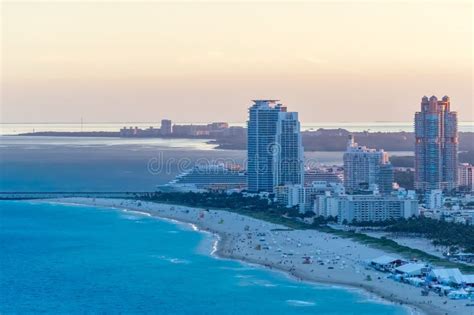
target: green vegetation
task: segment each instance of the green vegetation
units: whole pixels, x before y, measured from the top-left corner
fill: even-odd
[[[349,238],[360,243],[366,244],[369,246],[390,252],[396,253],[404,257],[421,260],[441,267],[452,268],[458,268],[463,271],[469,273],[474,273],[474,267],[472,266],[454,262],[434,256],[420,250],[401,245],[394,241],[386,238],[375,238],[362,233],[358,233],[351,231],[345,231],[337,230],[327,227],[318,229],[318,230],[334,234],[344,238]]]
[[[409,190],[413,190],[414,188],[414,172],[412,171],[403,171],[395,170],[394,173],[394,181],[399,184],[399,186]]]
[[[459,161],[462,163],[467,163],[474,164],[474,149],[470,149],[470,150],[464,152],[460,152],[459,155]]]
[[[391,164],[395,167],[400,167],[413,168],[414,166],[414,156],[390,156],[390,160]]]
[[[455,223],[421,217],[417,218],[403,219],[393,220],[389,220],[381,222],[352,222],[351,225],[361,227],[382,227],[384,231],[394,233],[403,233],[421,236],[431,240],[434,245],[440,245],[449,247],[452,249],[458,249],[460,248],[467,252],[474,252],[474,226]]]
[[[244,197],[240,194],[236,193],[230,194],[212,192],[206,193],[199,193],[189,192],[185,193],[173,192],[158,192],[142,195],[137,195],[137,199],[155,202],[188,206],[197,207],[208,209],[222,209],[273,223],[283,225],[293,229],[308,229],[312,226],[295,219],[296,217],[301,219],[306,216],[302,214],[295,208],[287,208],[277,203],[261,198],[257,196],[253,197]]]
[[[414,162],[414,156],[390,156],[390,161],[394,167],[398,167],[413,168],[415,167]],[[467,163],[474,164],[474,149],[470,148],[469,149],[468,151],[459,152],[458,156],[460,164],[461,163]]]
[[[468,252],[474,252],[474,226],[454,223],[420,217],[421,218],[413,218],[406,220],[398,220],[385,228],[386,231],[391,232],[412,233],[420,234],[427,238],[431,239],[435,245],[452,246],[463,248]]]
[[[240,194],[236,193],[228,195],[224,193],[173,193],[156,192],[142,195],[136,195],[137,199],[161,203],[173,204],[210,209],[222,209],[284,226],[291,229],[313,229],[323,232],[330,233],[337,237],[348,238],[363,244],[390,252],[396,253],[405,257],[416,258],[436,265],[445,267],[458,268],[465,272],[474,272],[474,267],[445,260],[419,250],[400,245],[394,241],[384,238],[375,238],[362,233],[351,231],[336,230],[326,224],[336,220],[333,218],[315,217],[313,225],[302,222],[303,216],[294,208],[289,209],[273,202],[257,197],[244,197]],[[422,228],[425,219],[409,219],[411,220],[390,221],[379,224],[394,232],[402,232],[423,234],[427,237],[431,235],[438,235],[440,240],[454,239],[463,244],[474,243],[474,233],[471,227],[443,222],[439,226],[434,225],[435,221],[430,223],[426,229]],[[444,229],[447,234],[436,234],[433,229]],[[462,241],[464,234],[470,235]],[[444,224],[450,225],[448,229]],[[415,221],[420,221],[419,225]],[[459,232],[455,232],[460,227]]]
[[[359,144],[375,148],[384,149],[388,151],[413,151],[415,140],[413,132],[350,132],[344,129],[325,129],[321,129],[302,132],[302,140],[305,151],[344,151],[346,147],[348,134],[353,134],[356,140]],[[237,136],[230,136],[218,137],[213,143],[218,144],[220,148],[224,149],[245,150],[247,145],[247,138],[245,133]],[[459,151],[474,151],[474,133],[470,132],[459,132]],[[405,161],[402,163],[408,163],[409,158],[402,157]],[[464,160],[460,153],[460,161]],[[402,167],[409,164],[397,165]],[[412,162],[414,157],[411,157]]]

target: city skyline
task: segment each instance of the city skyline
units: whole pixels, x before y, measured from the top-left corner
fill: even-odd
[[[136,3],[26,3],[2,2],[2,122],[66,122],[83,120],[93,122],[149,121],[149,117],[166,117],[176,121],[218,121],[244,122],[247,100],[259,98],[278,98],[298,112],[302,122],[385,121],[411,121],[411,113],[417,109],[419,96],[447,93],[456,104],[462,121],[474,121],[472,97],[472,4],[464,1],[452,1],[400,3],[383,3],[350,1],[342,3],[314,2],[303,3],[166,3],[158,2]]]
[[[0,0],[0,251],[6,259],[0,259],[0,314],[75,313],[134,314],[331,314],[398,315],[427,314],[474,315],[474,207],[473,0],[121,0]]]

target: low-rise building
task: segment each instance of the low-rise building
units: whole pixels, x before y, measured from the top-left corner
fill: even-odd
[[[418,201],[416,200],[391,196],[369,195],[351,195],[345,197],[341,202],[337,220],[341,223],[346,222],[373,222],[384,221],[392,219],[408,218],[419,215]]]
[[[415,216],[419,216],[419,207],[417,199],[412,197],[391,195],[389,196],[377,194],[365,195],[337,195],[327,193],[317,197],[314,205],[315,213],[324,217],[333,216],[337,213],[338,223],[365,222],[374,222],[383,221],[391,219],[408,218]]]
[[[188,136],[195,137],[215,136],[220,133],[228,129],[229,127],[228,123],[222,122],[215,122],[217,123],[212,123],[205,125],[195,125],[191,124],[187,125],[173,125],[172,130],[174,136],[181,136],[185,137]]]
[[[314,203],[313,212],[318,216],[322,216],[326,218],[331,217],[337,217],[340,210],[341,204],[340,198],[333,198],[330,192],[328,192],[323,195],[317,197]]]
[[[438,189],[433,190],[429,191],[425,194],[425,200],[426,208],[431,209],[441,209],[443,206],[443,195],[442,190]]]
[[[314,204],[318,197],[327,193],[339,194],[344,193],[344,186],[340,183],[329,183],[321,181],[322,182],[313,182],[312,186],[294,185],[284,185],[275,187],[275,200],[286,207],[291,207],[298,206],[299,212],[304,213],[310,211],[314,211]]]

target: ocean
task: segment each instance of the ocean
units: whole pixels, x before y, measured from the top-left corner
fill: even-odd
[[[0,314],[240,314],[408,314],[408,309],[371,299],[359,291],[299,282],[280,273],[234,261],[219,259],[210,255],[213,238],[209,235],[194,231],[187,226],[119,210],[22,201],[0,201]],[[1,136],[0,141],[0,192],[65,191],[149,191],[174,178],[180,171],[195,162],[223,160],[241,162],[245,159],[245,151],[216,150],[203,140],[179,140],[87,138],[25,137]],[[335,163],[341,160],[341,152],[313,152],[313,158],[322,163]]]
[[[214,236],[192,230],[189,226],[161,220],[136,213],[113,209],[22,201],[0,201],[0,314],[247,314],[409,314],[407,309],[373,299],[359,291],[336,287],[299,282],[280,273],[236,261],[220,259],[210,255]]]

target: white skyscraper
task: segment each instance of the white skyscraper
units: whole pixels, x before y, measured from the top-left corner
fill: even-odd
[[[353,192],[363,188],[370,189],[376,185],[381,193],[390,193],[393,180],[393,169],[388,159],[388,154],[382,150],[371,149],[364,146],[360,146],[355,142],[353,137],[351,135],[349,138],[347,149],[343,156],[344,166],[344,186],[348,192]]]
[[[248,133],[248,190],[252,192],[266,191],[267,192],[273,192],[274,187],[282,185],[302,185],[304,172],[303,149],[300,130],[300,124],[298,120],[298,113],[294,112],[287,112],[287,108],[277,103],[277,100],[255,100],[253,105],[249,108]]]

